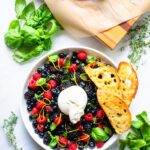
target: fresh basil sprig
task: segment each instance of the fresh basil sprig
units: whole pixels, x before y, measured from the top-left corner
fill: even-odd
[[[51,132],[49,130],[48,132],[49,136],[50,134],[51,140],[49,144],[49,147],[53,148],[57,145],[59,138],[59,136],[55,135],[57,136],[53,136]]]
[[[96,141],[102,142],[106,141],[109,137],[109,135],[102,129],[98,127],[94,127],[96,128],[93,128],[91,134],[92,138]]]
[[[41,86],[45,84],[46,82],[46,78],[41,78],[37,80],[36,83],[37,86]]]
[[[20,62],[18,63],[27,61],[32,58],[35,57],[39,56],[42,52],[51,49],[52,45],[51,36],[57,32],[60,26],[52,15],[52,14],[46,5],[47,4],[42,4],[37,10],[33,2],[31,2],[27,4],[25,0],[16,0],[15,7],[16,12],[18,20],[14,20],[11,22],[7,32],[5,35],[5,44],[10,48],[14,50],[13,53],[13,57],[15,61]]]

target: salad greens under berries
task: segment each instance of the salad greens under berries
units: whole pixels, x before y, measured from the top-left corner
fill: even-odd
[[[120,150],[124,150],[126,147],[127,145],[129,149],[134,150],[150,150],[150,120],[148,119],[148,115],[144,110],[142,113],[136,116],[137,118],[137,120],[136,121],[132,121],[132,127],[131,125],[132,132],[129,132],[126,138],[127,139],[121,139],[120,142],[121,143],[120,146]]]
[[[32,123],[33,127],[35,131],[43,140],[44,144],[45,144],[52,148],[66,148],[70,150],[82,149],[88,147],[93,148],[96,146],[100,149],[104,144],[112,135],[114,133],[104,112],[100,107],[97,100],[96,93],[96,87],[93,83],[84,72],[84,66],[91,62],[100,61],[100,59],[95,57],[89,56],[83,50],[78,52],[66,53],[61,53],[49,56],[46,62],[34,72],[29,82],[27,90],[25,93],[25,97],[27,105],[27,109],[31,115],[29,117]],[[83,115],[78,123],[74,124],[71,123],[69,117],[61,112],[58,106],[57,99],[60,92],[65,89],[73,85],[77,85],[84,89],[87,94],[88,98],[88,102],[85,110],[85,114]]]
[[[37,10],[33,2],[31,2],[27,4],[25,0],[16,0],[15,5],[15,10],[17,15],[17,19],[11,21],[7,32],[5,35],[5,42],[8,47],[13,50],[13,57],[15,61],[20,62],[18,63],[27,61],[32,58],[35,57],[39,56],[42,52],[51,49],[52,45],[51,37],[54,34],[58,31],[59,27],[59,25],[46,5],[47,4],[42,4]]]

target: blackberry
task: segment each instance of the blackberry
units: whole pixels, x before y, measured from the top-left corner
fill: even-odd
[[[86,84],[86,82],[85,84],[82,80],[79,84],[80,87],[84,88]]]
[[[51,140],[51,139],[48,133],[46,132],[43,137],[43,143],[47,145],[49,145],[49,144]]]
[[[34,91],[28,90],[29,91],[25,92],[24,96],[26,100],[30,100],[34,95]]]
[[[79,71],[82,72],[84,72],[84,66],[79,65],[81,66],[79,66]]]
[[[76,141],[78,139],[78,135],[77,132],[70,132],[72,133],[68,133],[67,138],[68,136],[68,139],[72,141]]]
[[[95,141],[92,139],[91,138],[88,144],[88,145],[90,148],[94,148],[95,146]]]
[[[59,73],[62,74],[64,73],[64,71],[61,67],[61,69],[59,69]]]
[[[53,88],[51,91],[54,96],[57,96],[60,92],[61,91],[57,88]]]
[[[82,149],[80,150],[84,149],[84,148],[86,144],[86,143],[82,141],[78,141],[77,143],[78,145],[78,149]]]
[[[62,75],[58,74],[56,74],[55,79],[57,82],[57,83],[61,83]]]
[[[39,133],[39,132],[37,128],[33,131],[37,134]]]
[[[55,73],[56,71],[55,67],[54,66],[50,66],[49,69],[51,73]]]
[[[66,81],[68,82],[63,83],[60,85],[60,89],[61,91],[69,87],[74,85],[75,84],[71,81]]]
[[[77,60],[77,56],[75,55],[73,55],[72,58],[72,62],[75,62]]]
[[[86,113],[90,113],[91,111],[89,107],[86,107],[85,112]]]
[[[42,66],[41,68],[40,66],[37,70],[38,73],[41,73],[43,70]]]
[[[86,123],[88,124],[84,124],[83,127],[86,133],[90,133],[92,129],[92,124],[90,123]]]

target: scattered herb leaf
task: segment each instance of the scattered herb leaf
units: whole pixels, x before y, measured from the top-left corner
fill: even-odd
[[[37,86],[41,86],[45,84],[46,82],[46,78],[41,78],[37,80],[36,83]]]
[[[50,126],[50,130],[52,131],[56,129],[57,125],[53,122],[52,123]]]
[[[84,81],[88,81],[88,78],[87,74],[83,73],[81,75],[80,73],[80,78]]]

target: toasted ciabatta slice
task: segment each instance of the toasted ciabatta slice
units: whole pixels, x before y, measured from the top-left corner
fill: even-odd
[[[121,99],[114,95],[106,93],[99,89],[97,91],[97,98],[100,105],[104,111],[110,122],[112,126],[117,134],[121,134],[125,132],[130,128],[131,124],[131,114],[129,109],[125,102],[121,100]]]
[[[121,81],[121,85],[123,97],[123,99],[128,106],[129,106],[132,101],[132,100],[135,96],[137,92],[138,86],[138,80],[136,72],[132,66],[132,65],[126,62],[121,62],[118,67],[117,73]]]
[[[95,63],[88,64],[88,65],[84,67],[84,69],[86,73],[89,77],[94,83],[97,87],[97,88],[102,89],[106,91],[111,91],[111,92],[116,94],[118,97],[122,98],[122,91],[120,89],[121,85],[120,83],[120,79],[117,74],[116,70],[111,66],[109,65],[105,65],[104,63],[98,62],[93,62]]]

